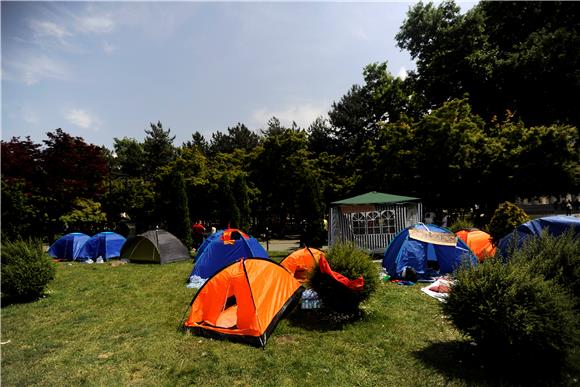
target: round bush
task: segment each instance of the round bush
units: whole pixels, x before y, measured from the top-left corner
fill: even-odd
[[[524,243],[521,248],[514,250],[510,256],[511,262],[519,267],[524,267],[527,271],[541,275],[547,280],[551,280],[567,290],[572,297],[579,312],[580,312],[580,240],[572,230],[558,236],[553,236],[544,230],[539,237],[528,238]]]
[[[494,244],[499,243],[499,240],[513,231],[518,226],[530,220],[529,216],[520,208],[516,205],[510,202],[504,202],[496,209],[487,227],[487,231],[491,236]]]
[[[449,228],[451,231],[455,233],[461,230],[468,230],[476,227],[475,226],[473,220],[469,217],[465,216],[457,218],[454,222],[453,222]]]
[[[7,241],[2,243],[0,256],[1,272],[1,281],[2,293],[11,297],[17,300],[31,300],[40,297],[43,293],[48,283],[54,278],[56,269],[54,264],[48,255],[43,250],[41,241],[28,241],[18,240],[13,242]]]
[[[341,274],[352,280],[358,278],[362,275],[364,279],[364,288],[360,291],[353,291],[320,271],[319,267],[316,267],[310,279],[310,285],[319,295],[324,305],[329,308],[337,311],[350,312],[357,310],[360,303],[369,298],[377,288],[379,281],[379,269],[377,265],[372,262],[370,255],[366,253],[355,245],[351,243],[337,243],[331,247],[326,255],[327,260],[332,270]]]
[[[577,342],[577,321],[572,300],[567,291],[553,281],[545,280],[543,276],[526,270],[523,266],[510,263],[504,264],[499,260],[487,260],[476,268],[460,268],[456,273],[456,282],[443,308],[444,313],[448,315],[455,326],[473,339],[492,362],[513,361],[519,364],[542,364],[559,367],[562,361],[571,353]]]

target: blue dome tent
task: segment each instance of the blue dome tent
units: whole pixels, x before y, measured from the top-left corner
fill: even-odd
[[[75,233],[70,233],[63,236],[54,242],[50,247],[48,251],[49,255],[55,258],[69,260],[76,260],[84,244],[90,237],[83,233],[73,232]]]
[[[428,262],[437,263],[439,274],[452,273],[465,259],[473,265],[477,265],[477,257],[461,239],[447,229],[431,224],[418,223],[401,231],[388,246],[385,252],[382,264],[392,278],[400,278],[403,270],[407,267],[412,267],[417,273],[419,277],[429,275]]]
[[[87,260],[89,259],[96,260],[99,256],[106,260],[120,256],[121,249],[127,239],[121,235],[114,232],[107,231],[96,234],[86,241],[81,250],[78,256],[78,260]]]
[[[511,247],[520,248],[526,239],[533,237],[540,236],[544,228],[550,234],[554,236],[561,235],[571,228],[576,236],[580,235],[580,218],[571,216],[558,215],[545,217],[535,219],[522,224],[516,228],[513,232],[503,237],[498,244],[499,250],[504,258],[508,255]]]
[[[218,231],[206,239],[199,248],[195,258],[195,264],[189,278],[195,275],[205,280],[224,267],[241,258],[247,258],[251,257],[262,258],[269,258],[268,253],[256,239],[236,229],[227,229]]]

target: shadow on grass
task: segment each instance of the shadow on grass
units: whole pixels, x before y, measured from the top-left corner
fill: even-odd
[[[415,357],[427,366],[433,368],[450,379],[462,379],[469,385],[540,386],[573,385],[578,382],[578,375],[573,375],[574,371],[566,369],[558,369],[557,367],[539,363],[521,362],[506,358],[499,353],[484,355],[478,348],[467,341],[455,341],[451,342],[434,342],[425,348],[414,353]]]
[[[364,311],[360,310],[349,312],[339,312],[324,308],[303,310],[299,306],[289,314],[286,318],[292,326],[300,327],[305,329],[323,332],[328,331],[342,330],[346,326],[364,319],[366,315]]]
[[[13,305],[18,304],[24,304],[33,303],[42,300],[48,296],[44,294],[39,296],[38,295],[32,296],[27,296],[17,297],[6,294],[2,294],[0,298],[0,307],[3,308]]]

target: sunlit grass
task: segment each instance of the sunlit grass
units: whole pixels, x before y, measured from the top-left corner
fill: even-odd
[[[191,261],[159,266],[130,264],[114,267],[110,264],[90,265],[59,263],[55,281],[50,284],[48,296],[34,303],[7,305],[2,308],[2,383],[6,385],[194,385],[217,386],[258,385],[282,386],[359,385],[472,385],[487,380],[478,365],[458,372],[457,351],[444,354],[440,346],[464,348],[466,343],[441,315],[438,302],[421,293],[418,286],[406,287],[382,282],[376,295],[364,304],[361,316],[344,320],[333,318],[324,313],[297,309],[279,324],[264,349],[194,336],[177,330],[194,293],[184,285],[191,268]],[[433,361],[428,354],[439,349],[437,360]]]

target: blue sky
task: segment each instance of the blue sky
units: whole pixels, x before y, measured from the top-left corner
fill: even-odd
[[[142,141],[150,122],[160,121],[176,135],[175,146],[190,139],[193,132],[200,131],[209,141],[211,133],[242,122],[253,130],[264,128],[268,119],[275,116],[288,126],[293,120],[305,128],[318,116],[326,116],[333,101],[339,100],[353,84],[362,83],[362,69],[368,63],[388,61],[390,72],[397,76],[414,67],[410,56],[396,47],[395,36],[411,3],[251,2],[2,2],[1,6],[2,18],[2,139],[7,140],[14,136],[29,136],[37,143],[46,138],[45,133],[59,128],[90,143],[112,147],[113,138],[131,137]]]

